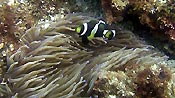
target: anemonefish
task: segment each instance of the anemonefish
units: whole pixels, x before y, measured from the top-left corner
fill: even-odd
[[[107,25],[104,21],[100,20],[98,21],[94,20],[89,21],[91,22],[85,23],[84,23],[80,25],[77,27],[76,27],[75,31],[80,35],[78,36],[82,37],[82,43],[86,44],[95,37],[102,37],[102,38],[110,40],[114,37],[115,37],[116,33],[116,31],[112,29],[110,29],[108,23]]]

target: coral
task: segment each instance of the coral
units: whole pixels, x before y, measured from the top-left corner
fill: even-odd
[[[151,97],[158,98],[170,98],[173,96],[175,96],[173,92],[174,92],[172,81],[175,81],[172,77],[174,71],[170,69],[167,65],[168,63],[161,63],[162,61],[166,61],[166,57],[162,57],[158,54],[153,54],[144,49],[127,50],[123,49],[125,50],[120,50],[112,53],[108,56],[106,53],[104,57],[102,54],[103,60],[106,62],[101,62],[100,66],[102,66],[101,71],[99,71],[98,76],[93,89],[96,96],[101,97],[107,97],[114,96],[118,98],[146,98],[144,97],[153,98]],[[173,62],[172,64],[169,64],[169,65],[173,66]]]
[[[149,98],[155,97],[156,98],[170,98],[171,95],[175,96],[171,93],[173,90],[174,89],[169,89],[168,82],[170,81],[171,77],[171,71],[168,69],[160,66],[160,67],[156,65],[154,65],[149,68],[145,69],[142,71],[138,73],[136,80],[136,82],[135,82],[137,86],[136,91],[135,91],[137,96],[140,98],[148,97]],[[157,70],[158,68],[159,70],[159,71]]]
[[[174,47],[174,34],[175,18],[174,11],[175,13],[174,1],[170,0],[128,0],[124,1],[120,0],[102,0],[102,6],[105,12],[105,13],[107,20],[110,24],[114,23],[118,25],[123,19],[123,23],[124,22],[132,21],[134,28],[134,30],[136,33],[144,31],[140,26],[144,27],[142,28],[147,28],[146,30],[147,35],[151,35],[152,37],[152,42],[154,46],[155,41],[156,41],[161,44],[158,48],[163,51],[172,58],[174,58],[174,52],[175,54]],[[142,33],[141,37],[142,36],[145,36],[146,34]],[[166,43],[169,43],[168,48]],[[136,31],[139,29],[140,29],[140,31]],[[146,38],[146,40],[148,39],[150,38]]]
[[[33,16],[36,21],[39,20],[53,20],[55,15],[61,15],[63,18],[66,14],[70,13],[81,12],[79,13],[85,12],[83,13],[91,14],[95,16],[101,16],[101,12],[102,13],[100,2],[102,1],[98,0],[94,1],[94,0],[62,0],[49,0],[51,1],[45,0],[39,0],[41,1],[35,0],[26,0],[22,1],[16,1],[20,3],[20,6],[24,6],[25,7],[21,7],[24,9],[30,12],[29,14]],[[95,13],[90,13],[93,12]],[[21,4],[22,2],[22,5]]]
[[[34,23],[33,19],[28,12],[29,11],[19,8],[23,5],[21,4],[15,3],[6,3],[7,1],[3,0],[5,1],[1,1],[0,8],[1,13],[0,14],[1,15],[0,20],[0,35],[1,39],[0,40],[0,44],[4,46],[1,49],[1,54],[3,51],[3,55],[6,55],[5,52],[9,52],[13,53],[18,49],[20,45],[19,44],[19,39],[25,30],[30,28]]]
[[[161,29],[167,31],[169,29],[174,29],[174,14],[173,16],[174,10],[174,3],[171,1],[158,1],[160,0],[156,1],[152,1],[152,0],[147,1],[141,0],[142,1],[137,1],[137,0],[134,2],[131,0],[130,4],[132,5],[130,6],[134,6],[133,7],[132,11],[135,12],[133,11],[139,12],[138,15],[140,15],[140,18],[142,22],[141,23],[147,24],[149,26],[153,29]],[[146,20],[149,18],[150,19],[150,23],[149,21],[143,21]]]
[[[118,22],[122,21],[122,17],[121,17],[123,13],[123,11],[129,2],[126,0],[125,1],[119,0],[102,0],[101,3],[102,6],[105,12],[106,20],[108,23],[108,24],[112,24],[114,22]]]
[[[124,9],[127,5],[128,3],[129,5],[129,1],[127,0],[122,0],[124,1],[120,0],[112,0],[112,2],[114,5],[112,6],[114,6],[119,10],[124,10]]]
[[[35,0],[24,0],[26,1],[22,2],[26,8],[28,10],[29,10],[32,15],[36,20],[45,19],[49,19],[53,16],[60,13],[61,13],[63,16],[65,12],[66,13],[70,10],[66,7],[68,7],[68,2],[64,0],[58,0],[60,1],[54,0],[49,1],[47,0],[39,0],[41,1]],[[64,10],[63,8],[64,6]]]
[[[109,24],[111,24],[114,20],[114,19],[111,8],[112,8],[111,3],[112,5],[112,1],[110,0],[102,0],[102,6],[105,12],[106,19]]]
[[[109,19],[107,19],[110,23],[115,22],[117,21],[112,18],[119,16],[117,15],[122,15],[123,18],[123,16],[121,13],[122,10],[125,14],[124,10],[128,9],[129,6],[130,8],[126,13],[128,13],[138,15],[138,18],[140,18],[141,23],[146,24],[153,29],[161,29],[165,30],[170,29],[174,29],[174,2],[169,0],[160,1],[158,0],[147,0],[149,1],[141,0],[128,0],[124,1],[120,0],[102,0],[102,6],[104,9],[106,14],[106,18],[113,17]]]
[[[0,36],[1,38],[0,43],[5,45],[9,45],[7,47],[11,44],[15,45],[16,46],[15,49],[19,48],[18,47],[18,41],[14,34],[14,32],[17,32],[17,28],[15,24],[15,18],[16,16],[14,12],[13,13],[13,8],[11,6],[3,4],[5,5],[1,6],[1,9],[0,7],[2,14],[1,12],[0,22],[1,20],[0,27]]]
[[[100,72],[98,78],[95,83],[95,85],[93,89],[96,94],[101,98],[102,97],[107,98],[111,96],[113,96],[121,98],[125,96],[126,97],[132,97],[134,96],[134,92],[131,91],[134,91],[132,87],[132,85],[130,85],[130,81],[131,81],[127,75],[125,75],[125,73],[121,71],[116,72],[114,71],[105,71],[105,70]]]

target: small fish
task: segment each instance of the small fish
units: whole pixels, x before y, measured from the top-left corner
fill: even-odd
[[[82,36],[82,41],[84,44],[88,44],[89,40],[90,41],[95,37],[102,37],[102,38],[110,40],[114,37],[115,37],[115,35],[116,31],[114,30],[109,29],[109,25],[105,23],[105,22],[101,20],[97,21],[95,20],[91,20],[91,21],[87,23],[83,23],[83,24],[78,26],[75,30],[80,36],[81,38]]]

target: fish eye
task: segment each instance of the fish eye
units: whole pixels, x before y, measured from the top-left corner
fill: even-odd
[[[79,27],[81,26],[77,27],[75,31],[78,33],[82,32],[81,31],[81,27]]]
[[[99,24],[99,28],[102,29],[106,28],[105,27],[105,25],[103,24]]]

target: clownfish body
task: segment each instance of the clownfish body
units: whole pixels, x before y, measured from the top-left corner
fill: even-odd
[[[95,37],[100,37],[110,40],[114,37],[115,37],[115,30],[110,30],[108,25],[103,21],[102,20],[98,21],[92,20],[91,21],[87,23],[83,23],[83,24],[78,26],[75,30],[80,36],[81,38],[82,36],[82,41],[85,45],[86,44]]]

